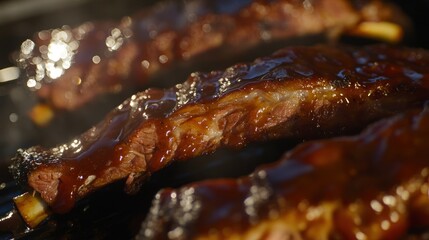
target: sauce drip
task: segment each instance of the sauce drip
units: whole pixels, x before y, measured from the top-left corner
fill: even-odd
[[[208,73],[194,73],[183,83],[166,90],[150,89],[134,95],[107,115],[105,120],[69,143],[50,149],[43,150],[39,147],[19,151],[13,162],[11,169],[15,176],[25,182],[28,172],[32,174],[53,169],[61,174],[59,181],[58,192],[50,204],[57,212],[66,212],[73,206],[75,201],[85,194],[85,187],[97,182],[99,178],[105,178],[103,184],[125,177],[123,171],[129,174],[134,173],[132,166],[125,169],[120,168],[128,154],[132,152],[145,156],[146,167],[140,168],[148,174],[161,168],[175,158],[184,159],[195,155],[192,144],[201,145],[206,144],[203,137],[185,139],[175,153],[169,146],[174,140],[173,130],[177,128],[168,121],[173,115],[176,119],[201,116],[192,112],[196,109],[207,111],[205,118],[196,123],[203,132],[210,129],[211,109],[217,109],[221,101],[236,93],[245,93],[247,98],[264,91],[267,96],[279,87],[288,89],[299,97],[307,95],[326,98],[325,94],[331,94],[333,101],[344,105],[344,111],[350,111],[351,106],[360,107],[360,102],[373,101],[399,102],[401,104],[393,104],[397,111],[410,105],[420,104],[428,97],[429,87],[429,54],[423,50],[403,49],[379,45],[361,48],[320,46],[287,48],[276,53],[269,57],[261,58],[250,64],[239,64],[222,71],[215,71]],[[260,120],[262,124],[250,127],[249,139],[243,138],[238,133],[236,141],[231,137],[231,146],[241,146],[249,141],[267,137],[259,129],[268,121],[273,120],[268,116]],[[141,151],[146,141],[156,141],[152,155]],[[290,129],[271,134],[270,138],[279,137],[281,133],[290,137],[293,133],[300,134],[298,129]],[[155,139],[140,139],[139,134],[143,131],[155,131]],[[329,109],[316,118],[334,115]],[[317,99],[307,103],[314,110]],[[308,126],[300,126],[298,121],[296,128],[308,129]],[[255,105],[255,112],[264,110]],[[385,115],[395,111],[388,109]],[[360,61],[363,56],[367,61]],[[415,80],[418,73],[419,79]],[[348,105],[354,103],[358,105]]]

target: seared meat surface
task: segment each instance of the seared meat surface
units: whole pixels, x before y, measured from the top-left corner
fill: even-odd
[[[137,239],[403,239],[410,229],[427,229],[429,225],[429,197],[429,108],[413,111],[383,120],[369,127],[358,136],[337,138],[304,143],[284,155],[279,162],[260,168],[250,176],[236,179],[209,180],[188,185],[176,190],[166,189],[158,193],[154,200],[149,215],[143,224]]]
[[[250,49],[260,45],[269,46],[276,42],[293,37],[316,34],[334,35],[354,26],[361,21],[388,21],[392,19],[401,19],[400,12],[379,1],[359,1],[337,0],[320,0],[314,1],[280,0],[271,1],[259,0],[220,1],[201,0],[173,1],[160,4],[132,17],[125,17],[121,22],[89,22],[75,28],[66,27],[38,32],[33,40],[26,40],[22,45],[17,61],[27,74],[27,85],[54,108],[73,110],[91,101],[102,94],[120,91],[125,88],[147,84],[150,79],[167,70],[174,71],[181,69],[188,73],[205,65],[210,65],[214,63],[233,61]]]
[[[127,191],[135,191],[146,177],[175,160],[183,160],[213,151],[222,146],[239,147],[251,142],[283,137],[290,138],[305,138],[327,136],[361,128],[373,121],[420,105],[429,98],[429,53],[424,50],[375,45],[360,48],[340,46],[291,47],[283,49],[268,57],[258,59],[251,63],[234,65],[226,70],[192,74],[187,81],[165,90],[151,89],[134,95],[115,109],[100,123],[68,143],[48,149],[39,146],[19,150],[10,167],[12,173],[19,182],[26,183],[41,195],[56,212],[65,212],[72,208],[75,202],[89,193],[119,179],[126,179]]]

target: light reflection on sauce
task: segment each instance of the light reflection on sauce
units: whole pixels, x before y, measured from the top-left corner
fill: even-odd
[[[328,99],[328,94],[335,101],[345,105],[367,101],[367,96],[371,96],[371,101],[379,98],[399,96],[404,97],[401,101],[417,104],[427,98],[429,89],[425,89],[429,68],[429,57],[425,51],[425,58],[417,62],[407,61],[407,56],[421,50],[404,50],[381,45],[359,49],[323,46],[287,48],[269,57],[259,59],[251,64],[238,64],[226,70],[192,74],[187,81],[172,88],[164,90],[151,89],[134,95],[109,114],[104,121],[78,138],[78,143],[72,142],[51,150],[29,149],[20,153],[21,160],[16,161],[27,161],[33,168],[55,166],[72,170],[62,175],[57,200],[53,205],[58,211],[65,212],[73,206],[78,190],[89,176],[102,177],[106,169],[118,165],[127,153],[126,147],[133,143],[127,138],[138,130],[147,127],[154,126],[158,138],[155,153],[147,162],[149,171],[158,170],[170,160],[171,149],[167,148],[174,139],[172,132],[173,126],[168,125],[168,117],[184,107],[196,104],[210,104],[237,91],[249,91],[249,95],[274,88],[278,84],[301,87],[290,93],[302,96],[313,94]],[[195,149],[191,145],[203,141],[203,137],[192,136],[196,139],[188,139],[189,146],[181,146],[183,156],[191,156]],[[404,69],[409,69],[426,77],[417,82],[403,73]],[[368,62],[362,65],[355,56],[368,55]],[[244,139],[230,140],[238,145],[245,144]],[[388,54],[387,58],[383,60],[379,59],[378,53]],[[317,54],[322,55],[324,60],[313,58]],[[320,114],[331,115],[330,109]],[[295,72],[297,66],[305,72]],[[203,121],[200,127],[206,129]],[[316,104],[317,100],[306,104]],[[362,52],[362,54],[352,55],[356,52]]]
[[[9,116],[9,121],[13,123],[16,123],[19,119],[19,118],[18,114],[14,113],[11,113]]]
[[[38,95],[56,108],[73,110],[83,105],[101,94],[116,92],[131,86],[141,86],[164,69],[169,70],[188,62],[193,66],[203,60],[201,65],[217,62],[227,62],[233,56],[240,55],[247,50],[268,43],[303,35],[323,33],[353,25],[358,18],[359,10],[353,8],[346,2],[338,2],[335,7],[343,10],[332,19],[323,17],[332,15],[332,8],[318,1],[303,1],[291,2],[287,0],[265,1],[251,1],[247,0],[227,1],[195,0],[197,1],[173,1],[156,5],[148,11],[144,11],[131,17],[127,16],[118,22],[100,22],[86,23],[74,28],[67,26],[57,29],[40,31],[34,39],[24,41],[17,62],[26,71],[27,87],[36,91]],[[295,13],[304,14],[310,20],[315,24],[300,24],[296,19]],[[209,54],[211,58],[220,60],[204,60],[205,54]],[[300,73],[311,77],[311,72],[304,70]],[[311,14],[314,10],[322,14]]]
[[[238,179],[218,179],[188,184],[178,189],[165,189],[157,194],[149,214],[142,226],[137,239],[159,239],[171,232],[180,229],[179,238],[206,238],[218,239],[229,238],[233,233],[242,236],[265,236],[282,229],[275,226],[288,226],[283,230],[288,237],[297,234],[296,238],[322,239],[334,236],[340,239],[396,239],[407,234],[416,225],[425,230],[429,225],[427,209],[429,205],[427,197],[428,189],[429,155],[429,108],[422,110],[413,111],[377,123],[358,136],[337,138],[304,143],[284,155],[279,162],[260,167],[249,176]],[[187,206],[196,203],[196,207]],[[183,223],[183,215],[187,216]]]

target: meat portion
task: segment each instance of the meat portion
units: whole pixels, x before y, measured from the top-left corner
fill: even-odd
[[[126,17],[120,22],[89,22],[75,28],[66,27],[39,32],[33,40],[26,40],[22,45],[17,62],[24,69],[27,76],[27,86],[36,91],[39,96],[55,108],[72,110],[81,106],[102,94],[109,92],[117,92],[124,88],[146,84],[149,79],[166,70],[188,69],[188,73],[215,62],[224,62],[233,59],[258,45],[271,46],[273,43],[293,37],[316,34],[334,35],[355,25],[362,20],[377,21],[396,19],[401,15],[397,10],[377,1],[360,1],[365,3],[353,5],[347,0],[326,0],[306,1],[276,0],[272,1],[258,0],[225,0],[221,1],[199,0],[171,1],[156,6],[132,17]]]
[[[58,212],[64,212],[70,209],[76,201],[94,190],[114,181],[126,178],[127,191],[137,190],[144,179],[175,160],[183,160],[213,151],[222,146],[240,147],[252,141],[260,141],[282,137],[291,138],[305,138],[327,136],[364,127],[370,122],[421,104],[429,98],[429,53],[423,50],[374,45],[361,48],[333,46],[298,47],[286,48],[268,57],[257,59],[252,63],[235,65],[223,71],[192,74],[188,80],[169,89],[161,90],[151,89],[134,95],[107,115],[106,119],[69,143],[48,149],[39,146],[23,150],[19,150],[10,167],[12,173],[18,181],[29,184],[36,191]]]
[[[304,143],[284,155],[281,161],[258,169],[252,175],[238,179],[210,180],[185,186],[177,190],[168,189],[160,191],[156,196],[149,214],[142,226],[137,239],[402,239],[410,229],[429,229],[429,199],[428,194],[429,184],[429,107],[424,110],[416,110],[381,121],[371,126],[358,136],[337,138]]]

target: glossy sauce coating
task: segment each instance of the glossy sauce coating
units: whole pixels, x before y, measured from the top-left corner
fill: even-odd
[[[411,228],[428,228],[429,186],[429,108],[399,115],[376,123],[358,136],[337,138],[304,143],[289,152],[278,162],[258,169],[252,175],[236,180],[232,179],[212,180],[191,184],[176,190],[170,189],[162,190],[155,198],[149,215],[143,224],[137,239],[340,239],[402,239]]]
[[[55,108],[73,110],[91,101],[97,96],[111,92],[118,92],[125,88],[147,84],[148,80],[160,73],[169,69],[176,71],[183,69],[187,72],[198,70],[203,65],[226,62],[230,59],[235,59],[246,51],[258,45],[265,44],[298,36],[322,33],[330,34],[355,25],[361,18],[359,8],[355,9],[347,0],[328,0],[306,1],[277,0],[273,1],[256,0],[224,1],[194,0],[192,1],[171,1],[157,5],[131,17],[125,17],[119,22],[89,22],[75,28],[67,26],[57,29],[41,31],[33,39],[23,42],[17,62],[24,69],[27,76],[27,86]],[[388,13],[378,17],[388,19],[393,15],[387,6],[382,6],[376,1],[370,1],[358,7],[363,7],[374,3],[373,12],[378,15],[379,8]]]
[[[303,138],[326,136],[362,127],[373,121],[421,104],[429,98],[429,54],[422,50],[375,45],[362,48],[334,46],[299,47],[286,48],[266,58],[261,58],[250,64],[239,64],[222,71],[192,74],[187,81],[170,89],[162,90],[150,89],[133,96],[115,109],[99,124],[69,143],[50,149],[35,147],[19,151],[10,169],[17,179],[32,186],[58,212],[68,211],[80,197],[111,182],[126,178],[126,186],[129,191],[136,190],[144,178],[175,160],[182,160],[214,151],[220,146],[239,147],[251,142],[282,137]]]

